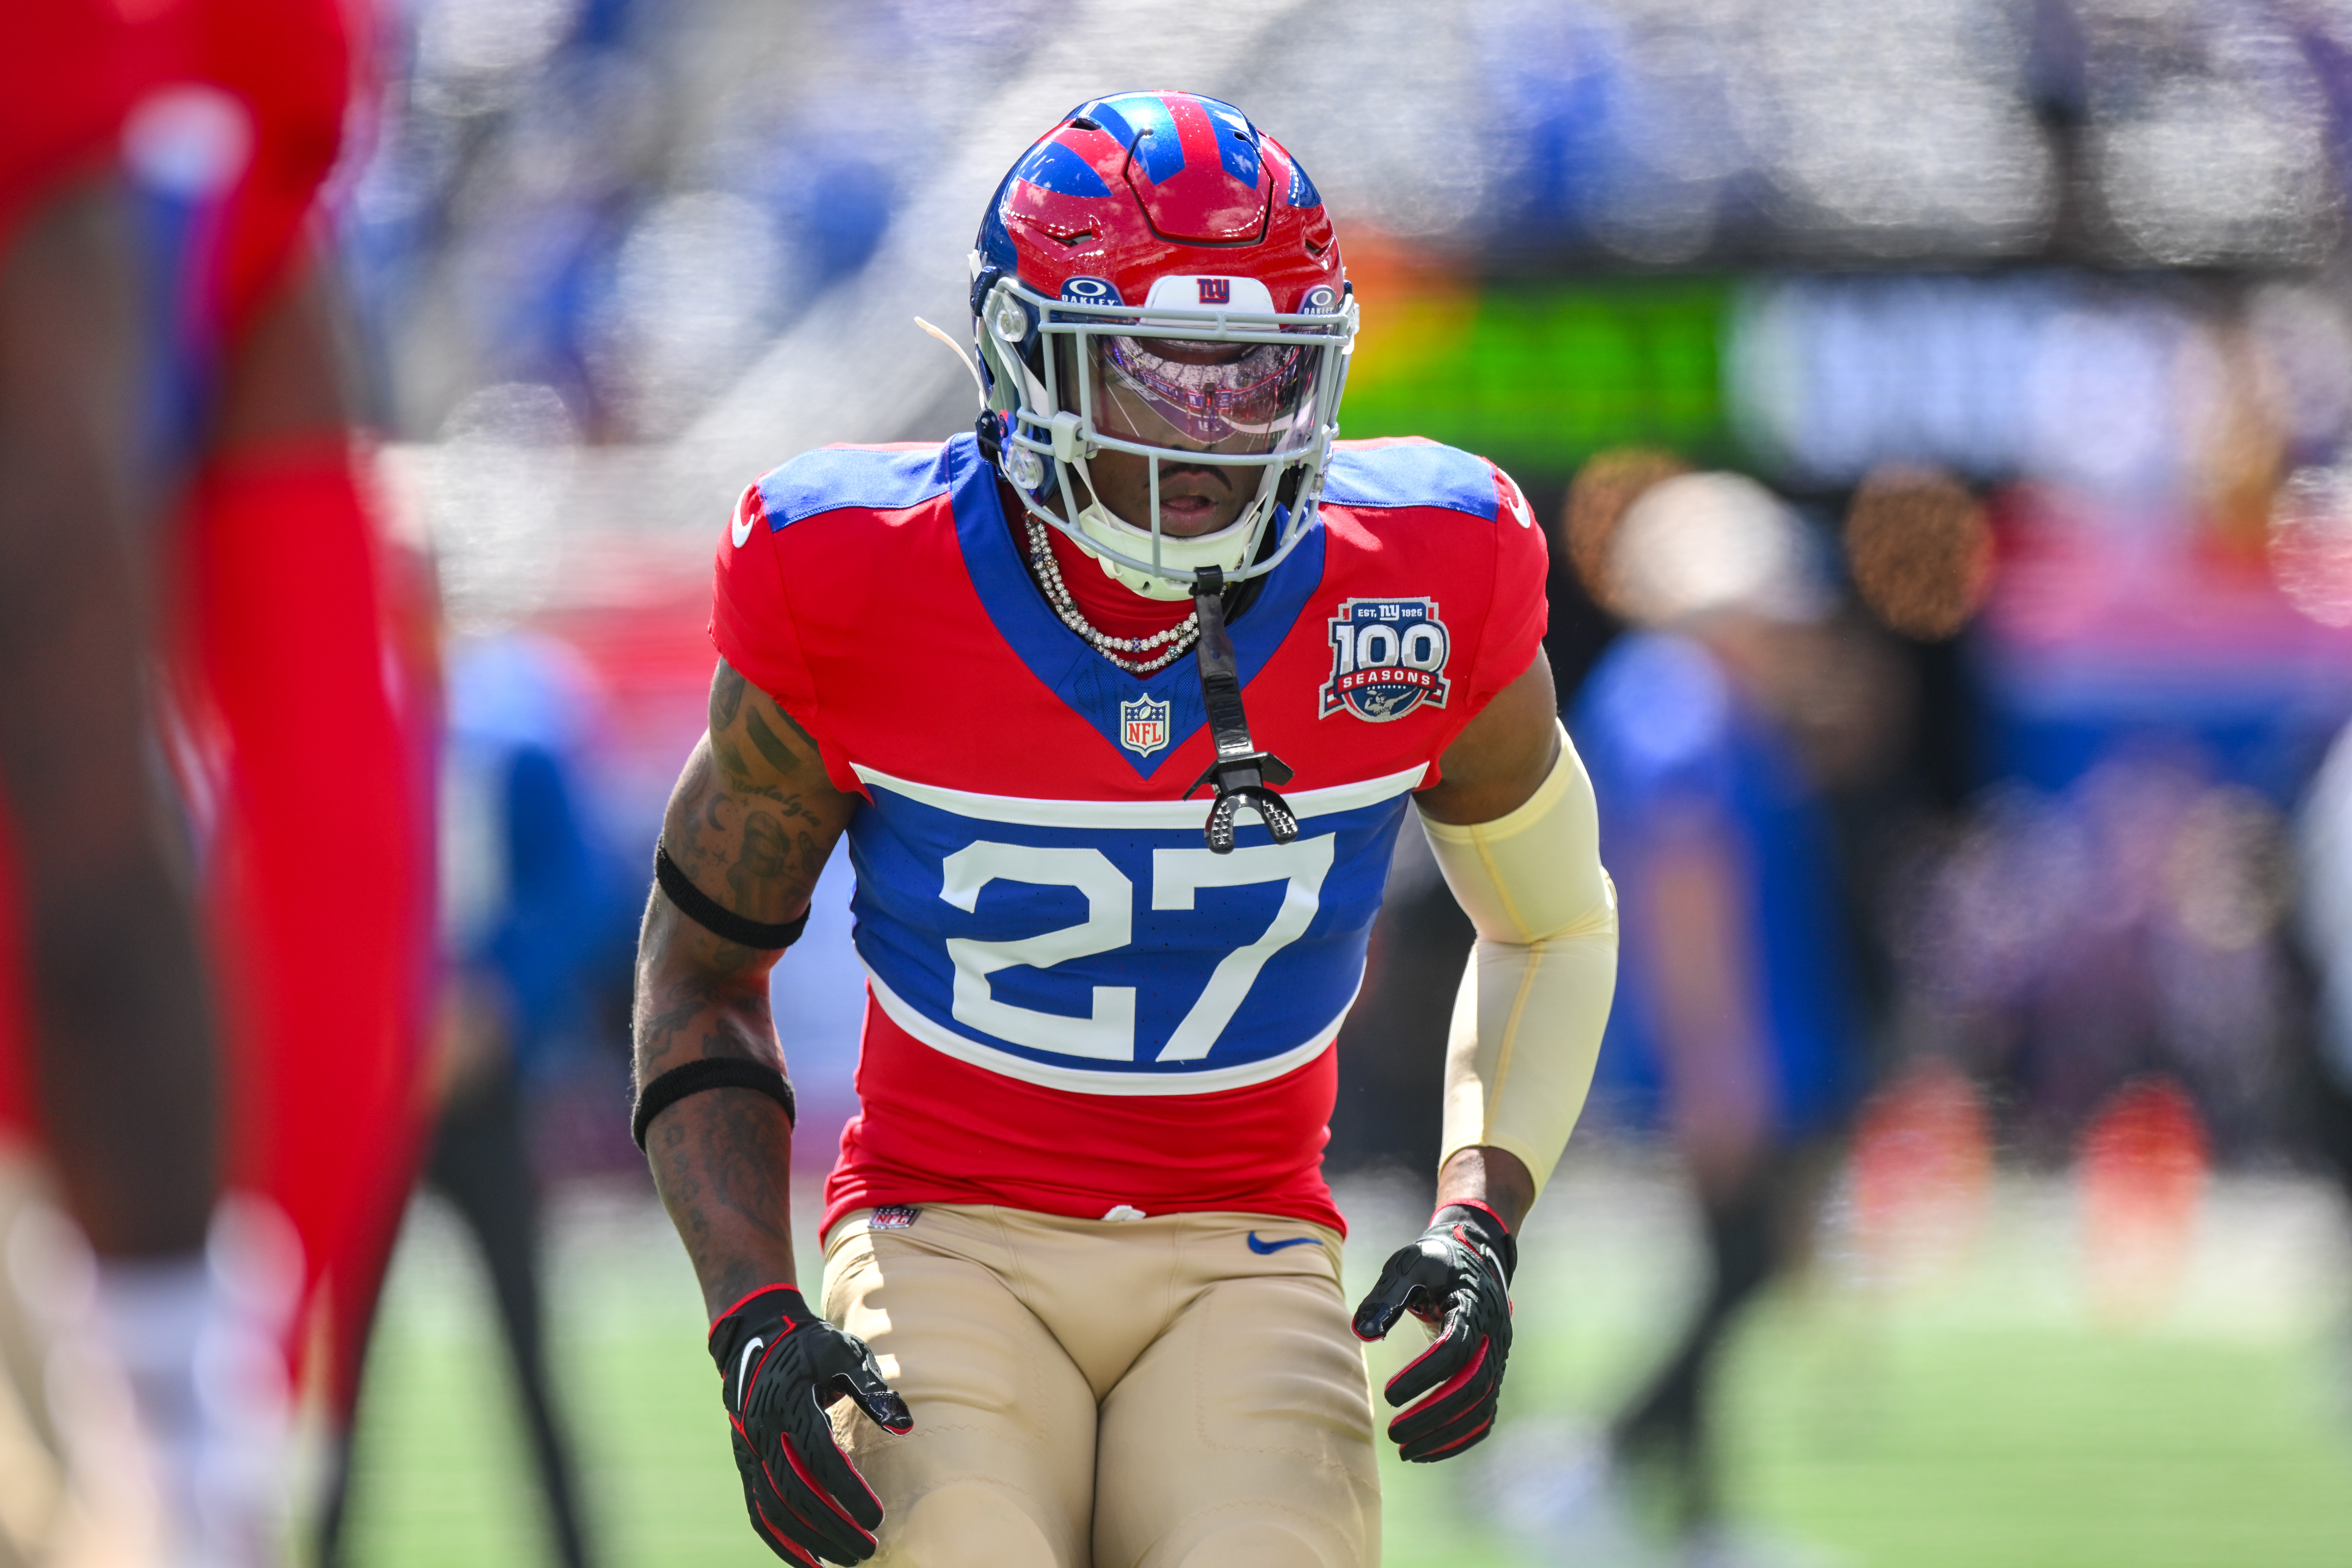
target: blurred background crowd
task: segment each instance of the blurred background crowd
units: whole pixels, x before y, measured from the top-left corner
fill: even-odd
[[[1365,321],[1341,415],[1344,436],[1423,435],[1489,456],[1517,477],[1553,541],[1549,647],[1570,731],[1593,773],[1624,919],[1623,975],[1592,1110],[1543,1224],[1559,1307],[1522,1285],[1528,1366],[1484,1468],[1392,1488],[1391,1561],[1420,1562],[1421,1521],[1475,1518],[1494,1561],[1887,1563],[2339,1562],[2352,1531],[2352,1328],[2343,1288],[2352,1151],[2352,8],[2331,0],[1295,0],[1248,5],[1172,0],[405,0],[375,15],[373,74],[328,203],[365,371],[373,493],[386,536],[436,576],[446,690],[438,812],[443,987],[427,1073],[437,1124],[362,1403],[350,1551],[369,1562],[541,1551],[528,1509],[476,1541],[451,1459],[542,1479],[562,1561],[756,1557],[731,1518],[652,1527],[574,1476],[569,1429],[602,1475],[652,1406],[544,1373],[549,1310],[562,1362],[632,1331],[565,1303],[583,1289],[627,1297],[652,1199],[625,1128],[628,966],[662,800],[703,721],[709,559],[733,496],[751,477],[824,442],[936,439],[970,426],[968,374],[912,319],[961,330],[971,232],[1012,157],[1076,101],[1120,86],[1175,84],[1234,101],[1310,168],[1333,209]],[[1444,1024],[1472,932],[1408,832],[1343,1056],[1331,1163],[1351,1211],[1414,1205],[1434,1163]],[[774,985],[810,1159],[849,1112],[862,989],[838,859]],[[524,1390],[526,1449],[462,1432],[482,1387],[434,1370],[467,1276],[457,1222],[476,1235]],[[2032,1466],[1978,1416],[1972,1355],[2001,1343],[2095,1406]],[[1875,1343],[1874,1413],[1819,1409],[1786,1368]],[[1978,1430],[1901,1470],[1898,1405],[1916,1394],[1922,1428]],[[2243,1487],[2170,1492],[2204,1440],[2235,1456]],[[695,1349],[683,1267],[662,1330]],[[2058,1279],[2069,1307],[2003,1317]],[[2199,1309],[2225,1274],[2256,1304]],[[2103,1482],[2156,1430],[2137,1481]],[[563,1227],[543,1272],[541,1194]]]
[[[1314,169],[1344,227],[1367,321],[1346,403],[1347,435],[1422,434],[1480,450],[1518,476],[1556,534],[1552,659],[1571,707],[1619,635],[1736,605],[1770,626],[1741,685],[1822,807],[1860,1050],[1875,1061],[1934,1053],[2002,1088],[2001,1114],[2039,1158],[2059,1157],[2094,1102],[2134,1071],[2175,1073],[2231,1154],[2282,1148],[2310,994],[2291,936],[2292,817],[2352,699],[2352,494],[2335,463],[2352,425],[2352,318],[2336,268],[2344,199],[2337,147],[2352,132],[2352,15],[2332,7],[1987,2],[1900,7],[1584,5],[1188,6],[1150,16],[1080,6],[777,5],[709,0],[450,0],[402,14],[372,146],[348,174],[342,233],[380,384],[387,479],[404,524],[431,542],[456,633],[525,630],[558,642],[594,844],[646,837],[702,673],[702,545],[742,476],[822,441],[934,438],[968,424],[964,374],[909,319],[959,320],[957,258],[1003,157],[1083,82],[1179,76],[1244,104]],[[1357,1159],[1398,1151],[1414,1108],[1395,1106],[1342,1139]],[[1622,536],[1646,496],[1647,546]]]

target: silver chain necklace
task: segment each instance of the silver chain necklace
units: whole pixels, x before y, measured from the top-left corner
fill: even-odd
[[[1187,653],[1198,639],[1200,628],[1197,609],[1174,626],[1142,638],[1118,637],[1097,629],[1083,614],[1062,577],[1058,563],[1050,547],[1044,524],[1034,516],[1026,518],[1031,571],[1058,618],[1108,660],[1134,675],[1147,675],[1163,668]],[[1168,645],[1154,656],[1151,650]],[[1131,656],[1152,655],[1145,659]]]

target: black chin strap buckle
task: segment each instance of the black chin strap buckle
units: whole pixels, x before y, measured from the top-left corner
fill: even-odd
[[[1223,619],[1222,570],[1210,566],[1196,573],[1194,600],[1199,624],[1197,660],[1216,759],[1184,794],[1188,799],[1207,784],[1216,792],[1203,832],[1207,846],[1213,854],[1230,854],[1234,847],[1237,816],[1244,807],[1255,811],[1276,844],[1286,844],[1298,837],[1297,818],[1275,786],[1290,782],[1294,772],[1277,758],[1256,749],[1249,734],[1234,647]]]

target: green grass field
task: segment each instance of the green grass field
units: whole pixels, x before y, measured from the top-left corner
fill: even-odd
[[[2338,1568],[2352,1562],[2352,1368],[2344,1353],[2351,1257],[2343,1216],[2323,1189],[2284,1182],[2225,1182],[2210,1195],[2180,1289],[2127,1326],[2101,1321],[2086,1304],[2070,1201],[2061,1184],[2011,1180],[2000,1187],[1972,1246],[1949,1245],[1899,1288],[1871,1280],[1831,1219],[1817,1267],[1760,1305],[1734,1345],[1721,1384],[1740,1561],[1829,1568]],[[1480,1453],[1438,1468],[1388,1467],[1385,1561],[1397,1568],[1600,1561],[1608,1554],[1508,1533],[1495,1494],[1507,1474],[1539,1476],[1613,1405],[1672,1331],[1696,1268],[1685,1204],[1672,1182],[1624,1162],[1586,1158],[1562,1173],[1528,1230],[1505,1428]],[[559,1205],[551,1258],[557,1350],[605,1568],[772,1563],[744,1528],[685,1258],[649,1198],[577,1191]],[[429,1205],[414,1215],[392,1282],[370,1372],[352,1542],[360,1568],[544,1563],[544,1539],[482,1287],[461,1230]],[[1348,1264],[1353,1278],[1418,1225],[1399,1194],[1364,1186],[1342,1194],[1356,1232]],[[1376,1352],[1379,1376],[1401,1358]]]

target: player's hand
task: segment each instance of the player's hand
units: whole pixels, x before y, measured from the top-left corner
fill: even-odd
[[[904,1401],[887,1385],[866,1343],[812,1313],[796,1287],[780,1284],[749,1296],[714,1323],[708,1343],[720,1372],[735,1454],[754,1531],[784,1561],[812,1568],[821,1560],[845,1564],[860,1563],[874,1554],[883,1506],[835,1441],[826,1409],[845,1394],[879,1425],[896,1434],[911,1430],[912,1417]]]
[[[1388,1258],[1374,1287],[1356,1310],[1352,1330],[1361,1341],[1381,1340],[1407,1311],[1433,1327],[1434,1343],[1388,1382],[1384,1395],[1391,1406],[1412,1405],[1391,1421],[1387,1433],[1407,1461],[1426,1462],[1452,1457],[1478,1443],[1491,1428],[1511,1341],[1511,1306],[1507,1289],[1516,1264],[1516,1242],[1498,1218],[1482,1206],[1451,1204],[1438,1210],[1427,1231]]]

